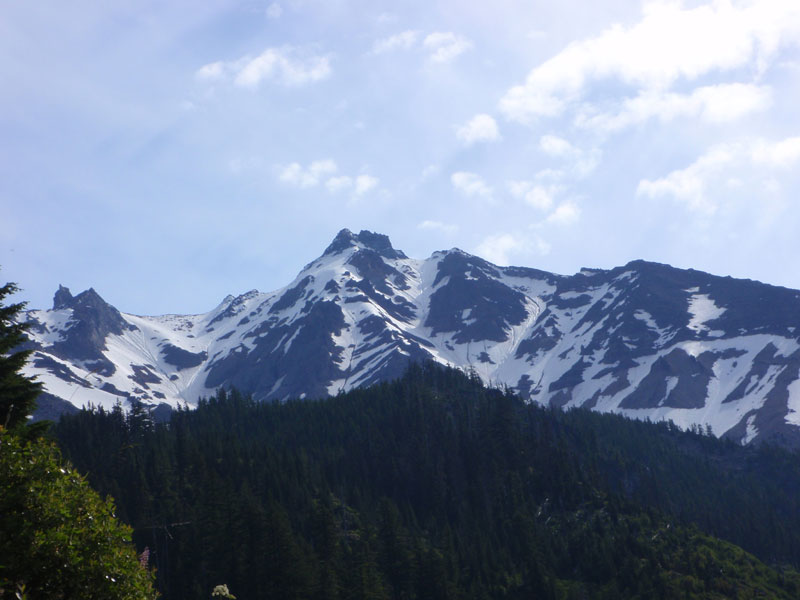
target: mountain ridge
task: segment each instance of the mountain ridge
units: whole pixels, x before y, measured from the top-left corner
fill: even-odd
[[[485,382],[511,387],[529,401],[569,408],[579,406],[653,420],[672,419],[681,427],[701,426],[742,443],[771,440],[794,447],[800,443],[800,291],[641,260],[610,269],[583,269],[571,277],[525,267],[502,267],[458,249],[437,251],[425,260],[409,258],[383,234],[342,229],[319,257],[308,263],[288,286],[265,294],[256,290],[227,298],[207,314],[146,317],[120,313],[91,289],[75,296],[61,285],[49,311],[27,311],[34,354],[27,372],[43,379],[51,412],[75,406],[138,402],[163,408],[190,405],[220,386],[234,386],[267,401],[324,396],[400,376],[410,362],[430,360],[475,371]]]

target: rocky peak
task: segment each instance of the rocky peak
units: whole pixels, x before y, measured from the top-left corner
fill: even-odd
[[[54,308],[70,308],[73,312],[73,323],[64,333],[64,338],[52,345],[52,352],[57,356],[67,359],[76,359],[95,362],[91,366],[87,363],[86,367],[93,368],[99,373],[112,374],[116,368],[104,355],[106,337],[110,334],[120,335],[129,326],[117,309],[105,302],[95,290],[91,288],[73,297],[67,288],[60,286],[54,297]]]
[[[70,308],[73,302],[73,297],[69,289],[60,284],[58,289],[54,295],[53,304],[53,309],[56,310]]]
[[[118,312],[106,302],[93,288],[90,288],[82,292],[73,298],[72,303],[73,308],[82,307],[80,308],[106,311],[110,309],[114,312]]]
[[[406,255],[401,251],[394,249],[387,235],[372,232],[367,230],[363,230],[356,234],[345,228],[340,231],[329,246],[325,250],[324,255],[333,255],[338,254],[352,247],[362,248],[366,248],[374,251],[385,258],[394,259],[399,259],[406,258]]]

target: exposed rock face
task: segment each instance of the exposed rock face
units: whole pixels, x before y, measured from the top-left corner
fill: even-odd
[[[122,316],[117,309],[108,304],[91,288],[74,297],[66,287],[60,286],[54,297],[53,312],[70,315],[67,321],[59,330],[60,338],[46,348],[48,353],[68,361],[79,361],[82,367],[106,377],[112,375],[116,368],[113,362],[105,356],[107,335],[121,335],[130,325]]]
[[[319,258],[306,266],[286,288],[267,294],[254,291],[228,298],[206,315],[147,317],[120,314],[91,289],[74,297],[60,286],[51,311],[29,311],[34,355],[28,372],[40,374],[51,397],[75,405],[109,405],[121,400],[164,406],[191,405],[218,386],[235,386],[265,401],[318,397],[399,376],[410,361],[431,359],[474,370],[487,382],[508,385],[532,401],[564,407],[582,406],[641,418],[670,419],[685,427],[695,424],[744,443],[759,439],[800,446],[800,295],[798,291],[640,261],[610,270],[586,269],[570,277],[527,268],[500,267],[456,249],[435,253],[427,260],[409,259],[381,234],[342,230]]]

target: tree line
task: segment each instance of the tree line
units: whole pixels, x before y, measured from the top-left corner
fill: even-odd
[[[669,424],[644,423],[580,410],[562,412],[525,404],[512,392],[484,387],[476,376],[432,364],[413,365],[403,378],[319,401],[292,401],[282,404],[258,403],[236,390],[220,390],[193,410],[178,410],[167,424],[154,424],[145,408],[85,411],[62,419],[53,431],[65,453],[97,489],[116,498],[120,517],[133,526],[138,551],[148,550],[161,593],[168,599],[205,598],[213,587],[225,583],[237,598],[377,599],[536,598],[747,598],[759,595],[790,599],[800,594],[800,580],[795,569],[800,563],[800,471],[796,455],[776,448],[742,448],[699,432],[683,432]]]

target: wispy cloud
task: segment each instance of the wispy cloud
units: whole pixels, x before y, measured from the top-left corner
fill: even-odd
[[[283,10],[280,4],[276,2],[272,2],[268,7],[265,12],[267,17],[271,19],[277,19],[281,17],[283,13]]]
[[[480,243],[475,250],[476,254],[495,264],[506,266],[511,264],[510,256],[514,254],[518,254],[526,249],[526,244],[523,238],[507,233],[489,236]]]
[[[457,138],[467,145],[472,145],[479,142],[488,142],[500,140],[500,135],[497,124],[493,117],[487,114],[477,114],[464,125],[458,128],[456,132]]]
[[[510,181],[508,185],[509,192],[516,198],[521,199],[531,206],[541,211],[547,211],[551,209],[557,197],[565,188],[560,185],[542,185],[536,182],[524,180]]]
[[[422,171],[420,178],[422,181],[427,180],[437,175],[441,172],[441,167],[437,164],[432,164],[425,167]]]
[[[447,63],[473,47],[472,42],[464,36],[453,32],[433,32],[426,35],[422,38],[423,32],[416,30],[406,30],[377,40],[373,43],[371,54],[377,55],[400,50],[406,51],[419,46],[425,49],[428,53],[428,60],[433,63]]]
[[[204,82],[219,82],[232,80],[235,85],[246,88],[257,88],[262,82],[272,81],[289,87],[305,85],[327,79],[331,74],[330,57],[326,55],[317,55],[305,53],[296,48],[295,47],[269,48],[256,57],[248,56],[232,61],[218,61],[206,64],[198,69],[195,74],[198,80]]]
[[[351,188],[353,183],[351,177],[347,176],[336,176],[328,179],[325,184],[329,192],[335,193]]]
[[[339,170],[335,161],[331,159],[312,161],[306,168],[295,162],[280,168],[278,179],[283,182],[301,188],[311,188],[323,183],[328,192],[334,194],[346,191],[351,191],[354,197],[361,197],[377,187],[380,182],[378,178],[368,174],[363,174],[353,177],[346,175],[335,175]]]
[[[737,120],[751,113],[762,112],[768,109],[772,103],[772,92],[771,87],[740,83],[727,83],[697,88],[689,94],[668,93],[661,90],[643,90],[635,97],[625,99],[615,113],[597,112],[590,107],[577,115],[575,123],[580,127],[607,132],[617,131],[621,129],[655,119],[665,122],[681,117],[698,118],[711,123],[723,123]]]
[[[600,150],[596,148],[588,150],[584,150],[575,146],[565,139],[552,134],[549,134],[541,136],[539,145],[541,150],[547,155],[552,157],[569,161],[571,168],[571,173],[578,178],[582,178],[591,174],[600,162],[601,154]]]
[[[577,155],[578,151],[571,143],[564,139],[549,133],[548,135],[543,135],[540,139],[540,147],[547,155],[558,157],[573,157]]]
[[[365,175],[360,175],[355,178],[355,187],[354,191],[356,196],[361,196],[378,186],[379,182],[378,178],[364,174]]]
[[[759,140],[753,145],[750,156],[754,163],[777,168],[782,168],[791,166],[800,161],[800,137],[791,137],[778,142],[770,142],[763,140]]]
[[[720,208],[720,194],[710,193],[710,188],[733,182],[735,187],[739,187],[738,174],[744,169],[758,168],[772,170],[790,167],[800,162],[800,137],[793,137],[774,142],[761,139],[745,143],[729,143],[715,145],[687,167],[673,171],[663,177],[654,180],[642,179],[637,186],[637,195],[653,198],[665,196],[673,198],[685,204],[688,209],[699,214],[713,215]],[[775,182],[771,176],[766,180]]]
[[[492,199],[493,191],[491,187],[478,175],[473,172],[456,172],[451,175],[451,183],[457,190],[467,196],[474,197],[481,197],[487,199]]]
[[[453,234],[457,232],[459,228],[457,225],[444,223],[439,221],[427,220],[420,222],[417,226],[417,228],[425,230],[439,231],[445,234]]]
[[[318,185],[323,178],[334,173],[338,170],[336,163],[331,159],[313,161],[309,166],[304,168],[297,162],[292,163],[282,168],[279,177],[280,181],[302,188],[309,188]]]
[[[557,225],[571,225],[577,222],[580,218],[582,212],[579,206],[573,201],[567,201],[556,208],[546,219],[546,223]]]
[[[408,30],[380,39],[375,41],[372,48],[372,53],[379,54],[395,50],[406,50],[410,49],[416,45],[420,35],[420,32],[416,30]]]
[[[664,91],[680,80],[691,81],[710,73],[730,72],[748,65],[763,71],[782,44],[797,44],[800,39],[800,4],[792,1],[755,2],[734,4],[725,0],[686,9],[680,2],[660,1],[646,4],[641,21],[630,27],[615,25],[596,37],[572,43],[562,51],[532,70],[524,83],[510,88],[500,101],[500,108],[507,118],[528,124],[538,118],[560,115],[567,106],[582,98],[587,88],[595,81],[615,80],[640,89]]]
[[[424,47],[430,51],[429,60],[435,63],[446,63],[451,61],[461,54],[472,48],[473,44],[469,39],[461,35],[451,32],[434,32],[426,36],[423,43]]]
[[[550,253],[551,245],[537,234],[500,233],[486,237],[474,250],[475,254],[484,258],[495,264],[505,266],[512,264],[515,256],[519,259],[523,259],[532,255],[544,256]]]
[[[523,201],[544,214],[544,220],[533,225],[534,229],[546,225],[554,225],[565,226],[574,224],[579,220],[582,212],[579,206],[574,199],[563,199],[568,190],[567,186],[556,183],[545,184],[541,181],[551,178],[547,174],[534,180],[514,180],[507,182],[508,191],[514,197]],[[563,150],[563,146],[559,144],[555,146],[559,151]]]
[[[215,81],[221,79],[225,74],[227,67],[225,62],[221,61],[218,61],[206,64],[199,68],[195,73],[196,80],[204,81]]]

